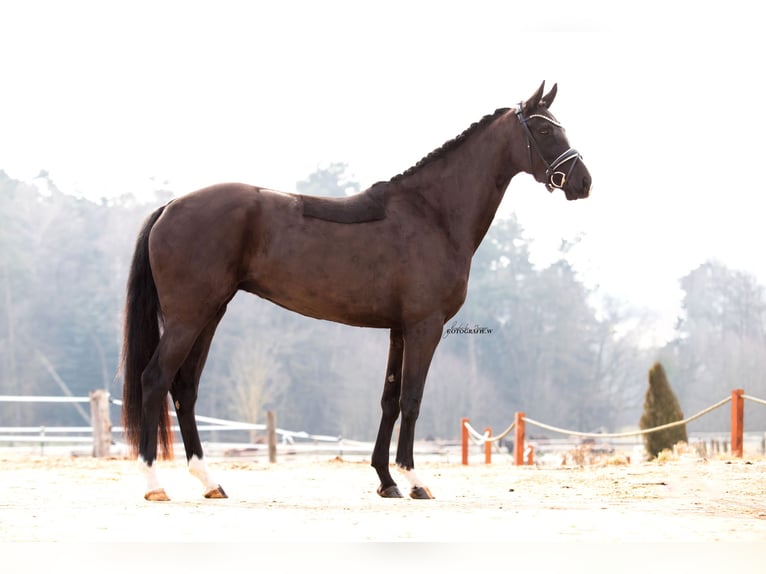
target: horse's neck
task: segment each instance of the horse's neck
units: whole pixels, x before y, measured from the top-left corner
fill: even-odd
[[[469,138],[459,147],[449,153],[444,162],[437,162],[422,173],[419,187],[424,198],[442,214],[453,242],[467,247],[475,251],[484,237],[493,219],[512,177],[521,170],[510,159],[515,155],[512,149],[512,139],[507,117],[502,116],[483,130]]]

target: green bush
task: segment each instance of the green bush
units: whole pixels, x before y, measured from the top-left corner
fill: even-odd
[[[660,363],[655,363],[649,372],[649,384],[645,396],[643,412],[638,426],[643,430],[682,420],[684,416],[679,404],[668,382],[664,369]],[[685,424],[643,435],[644,445],[648,454],[653,458],[665,449],[672,449],[675,444],[681,441],[688,442]]]

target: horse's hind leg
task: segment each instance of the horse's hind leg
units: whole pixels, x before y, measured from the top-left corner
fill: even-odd
[[[200,379],[215,331],[225,311],[225,305],[216,317],[215,316],[200,334],[189,355],[179,370],[173,383],[170,391],[176,411],[190,473],[202,482],[205,498],[228,498],[223,489],[212,476],[207,467],[204,457],[194,412]]]
[[[196,339],[199,331],[187,326],[175,324],[166,324],[165,330],[161,338],[157,349],[141,377],[142,391],[142,405],[141,428],[139,446],[139,464],[147,483],[145,498],[149,500],[168,500],[166,493],[159,483],[153,464],[157,457],[159,419],[163,409],[167,408],[167,394],[178,370],[186,358]]]
[[[402,496],[390,473],[389,466],[389,450],[394,427],[400,411],[399,403],[402,375],[403,341],[401,332],[392,330],[390,336],[390,342],[388,360],[384,389],[381,401],[382,413],[378,434],[372,456],[371,463],[377,472],[381,482],[377,491],[379,495],[385,498],[401,498]]]

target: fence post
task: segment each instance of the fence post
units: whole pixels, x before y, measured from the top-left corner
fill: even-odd
[[[732,456],[743,458],[743,437],[744,415],[744,401],[743,397],[744,389],[736,389],[732,391],[731,424],[731,452]]]
[[[461,419],[461,461],[462,465],[468,465],[468,458],[469,436],[468,429],[466,425],[469,423],[469,419],[465,417]]]
[[[267,411],[267,437],[268,443],[269,463],[276,463],[276,415],[274,411]]]
[[[515,465],[520,466],[524,465],[524,452],[525,430],[525,413],[521,412],[515,412],[515,422],[514,427],[515,431],[514,450],[514,461]]]
[[[107,390],[99,389],[89,393],[91,416],[91,422],[93,437],[93,448],[92,457],[108,457],[110,453],[112,427],[110,419],[109,406],[109,394]]]
[[[492,436],[492,430],[488,426],[485,430],[486,439],[484,444],[485,452],[485,464],[491,464],[491,452],[492,444],[490,440]]]

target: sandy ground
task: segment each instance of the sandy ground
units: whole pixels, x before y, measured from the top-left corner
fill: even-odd
[[[437,499],[429,501],[378,498],[376,475],[366,462],[348,462],[330,457],[270,463],[263,461],[209,460],[210,467],[230,497],[225,500],[202,499],[200,484],[186,472],[184,461],[159,462],[159,476],[172,501],[161,503],[143,501],[143,483],[132,460],[60,457],[0,456],[0,537],[1,541],[112,542],[144,542],[359,541],[501,542],[505,541],[694,542],[733,541],[762,542],[766,553],[766,461],[682,459],[661,464],[609,465],[547,469],[513,466],[507,463],[462,465],[447,463],[423,463],[417,470]]]
[[[34,548],[46,548],[45,542],[75,544],[77,560],[87,553],[94,560],[94,542],[101,551],[104,567],[119,572],[123,543],[164,543],[145,547],[138,555],[171,561],[184,557],[198,567],[223,554],[218,543],[233,543],[224,554],[230,560],[239,555],[238,567],[257,558],[260,563],[269,556],[283,566],[286,559],[303,561],[304,566],[277,570],[304,571],[322,557],[335,563],[341,554],[346,561],[360,549],[329,550],[341,544],[366,542],[359,566],[348,571],[370,571],[370,551],[379,570],[388,572],[405,558],[408,565],[419,560],[433,571],[462,570],[491,555],[488,564],[525,558],[541,572],[644,571],[647,555],[656,558],[681,544],[687,551],[679,565],[687,567],[696,559],[695,571],[766,572],[766,460],[682,460],[663,463],[551,468],[515,467],[507,462],[486,464],[422,463],[417,470],[436,496],[436,500],[382,499],[375,494],[376,476],[368,464],[324,457],[295,459],[271,464],[265,461],[209,460],[210,467],[230,497],[225,500],[205,500],[198,482],[187,473],[184,461],[162,462],[158,474],[172,501],[151,503],[143,500],[143,482],[132,460],[79,457],[0,456],[0,542],[35,542]],[[46,573],[61,559],[62,545],[56,544],[51,551],[30,552],[28,545],[2,544],[3,572],[28,572],[30,556],[47,561]],[[385,542],[450,543],[407,546],[391,555]],[[196,543],[172,554],[164,548],[175,543]],[[664,557],[655,572],[663,572],[668,560]],[[659,545],[648,552],[640,550],[642,544]],[[733,544],[735,549],[724,553],[720,547]],[[614,558],[603,558],[619,548]]]

